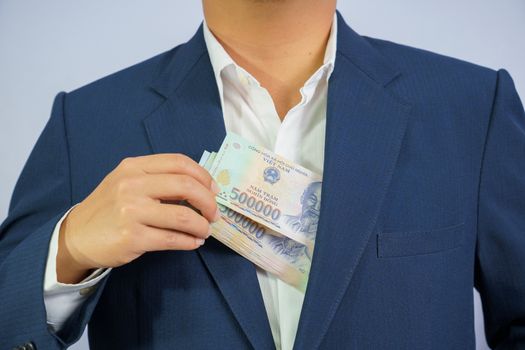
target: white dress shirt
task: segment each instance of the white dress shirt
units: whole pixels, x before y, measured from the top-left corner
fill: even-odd
[[[300,90],[302,100],[290,110],[281,122],[270,94],[252,75],[235,63],[211,32],[205,21],[203,25],[204,37],[220,95],[226,131],[235,133],[315,172],[322,174],[323,169],[328,81],[335,64],[337,28],[337,20],[335,14],[325,53],[323,64],[306,82]],[[274,342],[277,350],[292,350],[304,298],[304,293],[280,280],[264,270],[257,268],[257,275]],[[62,219],[56,226],[50,242],[44,285],[44,299],[47,312],[47,322],[56,330],[61,329],[69,316],[75,311],[88,296],[90,291],[111,269],[100,269],[96,271],[79,284],[71,285],[59,283],[56,276],[56,257],[58,246],[58,235]]]

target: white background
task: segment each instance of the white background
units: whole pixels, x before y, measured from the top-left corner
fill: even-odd
[[[86,1],[46,0],[0,0],[0,221],[6,214],[10,195],[23,165],[48,118],[53,98],[58,91],[68,91],[169,49],[190,38],[202,20],[201,1],[163,0],[140,1],[136,0]],[[361,34],[393,41],[442,53],[496,69],[503,67],[511,72],[521,96],[525,97],[525,0],[448,0],[432,1],[410,0],[339,0],[339,9],[350,25]],[[476,330],[479,349],[487,349],[484,339],[479,301],[476,294]],[[73,349],[88,349],[85,336]]]

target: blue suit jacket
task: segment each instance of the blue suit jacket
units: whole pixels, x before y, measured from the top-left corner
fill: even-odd
[[[359,36],[338,15],[339,29],[335,69],[329,83],[322,205],[312,268],[295,344],[295,349],[474,349],[473,285],[481,292],[489,345],[499,349],[525,348],[525,114],[509,74],[385,41]],[[188,43],[75,91],[57,95],[50,120],[37,143],[16,186],[8,216],[0,231],[0,349],[6,349],[32,340],[38,349],[58,349],[78,339],[88,321],[92,349],[270,349],[274,346],[253,264],[211,238],[200,250],[149,253],[111,273],[58,335],[47,329],[42,287],[49,238],[57,221],[71,205],[83,200],[124,157],[163,152],[185,153],[196,160],[204,149],[217,150],[225,134],[218,91],[200,28]]]

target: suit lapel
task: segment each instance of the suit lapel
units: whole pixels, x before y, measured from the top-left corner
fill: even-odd
[[[166,98],[159,108],[143,121],[152,147],[155,153],[183,153],[197,161],[204,150],[214,151],[218,150],[225,135],[225,130],[218,91],[212,67],[206,50],[201,26],[194,37],[187,43],[175,49],[172,58],[153,85],[154,90]],[[254,348],[265,349],[274,347],[271,333],[258,282],[254,265],[211,237],[203,247],[199,248],[198,252],[235,317]]]
[[[299,349],[319,347],[327,331],[347,288],[376,223],[379,211],[394,169],[409,115],[409,106],[393,97],[385,86],[398,75],[391,65],[361,37],[351,30],[338,14],[338,49],[334,71],[329,82],[323,186],[320,217],[311,271],[294,348]]]

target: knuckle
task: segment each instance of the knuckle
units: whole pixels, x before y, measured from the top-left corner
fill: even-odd
[[[128,178],[120,178],[116,185],[116,191],[118,195],[124,195],[130,192],[131,186],[131,184]]]
[[[169,249],[184,250],[188,250],[188,241],[187,243],[188,238],[178,233],[171,233],[173,234],[168,234],[166,238],[166,245]]]
[[[183,236],[179,236],[174,246],[176,249],[181,250],[191,250],[195,249],[199,246],[196,242],[195,239],[189,237]]]
[[[165,235],[165,242],[166,246],[171,247],[177,247],[179,244],[179,239],[178,235],[174,233],[170,233]]]
[[[188,193],[192,191],[194,187],[194,182],[192,178],[188,176],[181,176],[179,180],[180,185],[182,190],[184,193]]]
[[[121,243],[124,243],[130,239],[128,238],[132,235],[132,231],[133,231],[129,225],[124,225],[120,230],[120,237]]]
[[[119,242],[122,246],[127,247],[131,246],[131,245],[135,240],[136,233],[137,231],[133,225],[129,224],[125,225],[123,225],[120,229],[120,238]]]
[[[186,155],[179,153],[177,153],[173,155],[174,160],[177,164],[179,167],[184,168],[187,166],[188,162],[188,158]]]
[[[133,157],[127,157],[123,159],[122,159],[118,167],[124,170],[128,170],[134,167],[136,159]]]
[[[191,223],[192,219],[192,212],[189,208],[181,206],[178,211],[176,216],[177,218],[177,222],[182,225],[185,226]]]
[[[136,217],[138,211],[137,207],[134,204],[127,202],[121,205],[120,204],[119,210],[118,208],[120,218],[125,220],[123,221],[129,221],[133,218]]]
[[[133,176],[131,178],[130,176],[126,177],[120,178],[116,186],[117,193],[120,195],[124,195],[128,194],[134,190],[141,187],[143,183],[142,177],[138,176]]]

